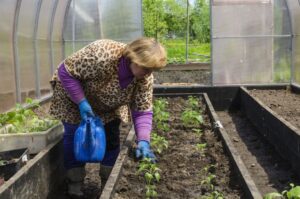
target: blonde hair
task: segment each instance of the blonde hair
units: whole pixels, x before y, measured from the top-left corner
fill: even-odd
[[[159,42],[152,38],[148,38],[144,37],[136,40],[135,40],[126,46],[123,52],[123,56],[130,59],[132,61],[131,62],[135,63],[140,66],[145,68],[158,69],[164,68],[167,62],[167,57],[166,52],[164,48]]]

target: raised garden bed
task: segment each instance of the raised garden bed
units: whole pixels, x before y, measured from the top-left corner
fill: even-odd
[[[205,123],[197,127],[195,126],[185,127],[181,121],[181,115],[186,102],[183,98],[168,98],[170,111],[170,125],[171,129],[166,133],[162,133],[154,127],[158,134],[165,137],[169,143],[169,147],[158,156],[158,166],[160,170],[161,181],[155,184],[158,198],[194,198],[208,196],[216,197],[219,194],[224,196],[224,198],[262,198],[254,184],[240,158],[237,154],[231,142],[217,125],[211,125],[219,123],[214,120],[215,116],[213,108],[205,94],[199,101]],[[136,173],[139,168],[138,161],[133,157],[134,150],[125,148],[118,158],[117,162],[100,198],[141,198],[146,197],[145,179]],[[225,150],[231,154],[227,156]],[[198,132],[202,130],[202,134]]]
[[[6,181],[11,177],[24,165],[25,165],[29,158],[28,155],[28,149],[26,148],[22,148],[24,149],[19,149],[15,150],[7,151],[0,152],[0,178]]]
[[[284,190],[288,187],[291,182],[299,184],[296,173],[292,169],[291,164],[280,156],[272,145],[266,141],[264,137],[257,131],[253,125],[247,118],[244,112],[240,110],[229,111],[218,111],[217,113],[219,117],[221,122],[229,136],[242,159],[246,167],[250,173],[254,182],[262,195],[273,192],[280,192]]]
[[[281,106],[282,111],[275,112],[269,107],[260,99],[251,95],[249,91],[242,87],[240,91],[240,99],[241,105],[244,111],[248,118],[252,123],[261,135],[265,137],[268,142],[272,144],[276,150],[278,154],[287,161],[291,163],[292,167],[300,178],[300,130],[284,118],[285,117],[287,118],[289,114],[285,114],[289,108]],[[262,89],[268,92],[271,92],[267,90],[275,90],[279,93],[284,94],[280,100],[278,97],[278,105],[282,101],[287,101],[288,99],[287,94],[291,91],[284,91],[290,88],[286,86],[284,87],[279,87],[275,88],[269,87],[256,87],[256,89]],[[295,115],[291,115],[290,118],[295,118]],[[298,107],[294,107],[295,112]],[[290,103],[292,103],[293,99]],[[291,113],[294,111],[290,111]]]
[[[300,129],[300,94],[295,93],[291,91],[287,86],[286,88],[280,89],[250,89],[249,91],[250,95],[251,95],[262,102],[273,111],[287,121],[297,128]]]
[[[63,148],[62,141],[57,141],[47,146],[44,150],[43,150],[31,159],[14,175],[10,179],[0,186],[0,198],[6,199],[11,198],[20,198],[24,199],[41,198],[48,198],[50,192],[59,187],[64,179],[65,171],[63,167]]]
[[[8,112],[0,114],[0,151],[4,151],[11,150],[15,149],[28,148],[30,154],[35,154],[39,152],[43,149],[49,144],[54,142],[62,138],[63,130],[62,124],[55,120],[50,119],[46,111],[42,111],[44,107],[40,107],[38,103],[30,99],[27,99],[27,106],[17,104],[15,108]]]

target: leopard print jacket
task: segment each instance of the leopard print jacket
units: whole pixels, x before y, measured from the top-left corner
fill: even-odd
[[[78,51],[64,60],[64,64],[69,74],[80,81],[86,97],[95,113],[100,116],[104,123],[111,121],[118,118],[125,122],[130,121],[130,114],[129,110],[141,111],[152,110],[153,74],[146,76],[140,80],[135,79],[125,88],[123,90],[120,86],[118,76],[118,61],[126,44],[110,40],[97,40]],[[50,108],[50,113],[54,118],[73,124],[78,124],[80,121],[80,115],[78,105],[72,102],[66,91],[64,89],[58,77],[58,71],[56,69],[51,82],[53,89],[53,95]]]

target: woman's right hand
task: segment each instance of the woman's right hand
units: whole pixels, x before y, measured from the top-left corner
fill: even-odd
[[[90,105],[86,99],[84,98],[79,104],[80,115],[81,115],[82,120],[86,121],[88,116],[94,117],[95,116]]]

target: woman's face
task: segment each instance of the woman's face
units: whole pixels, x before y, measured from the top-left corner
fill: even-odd
[[[136,79],[141,79],[145,77],[147,75],[151,74],[152,72],[152,70],[150,69],[144,68],[134,63],[131,63],[130,66],[132,72]]]

